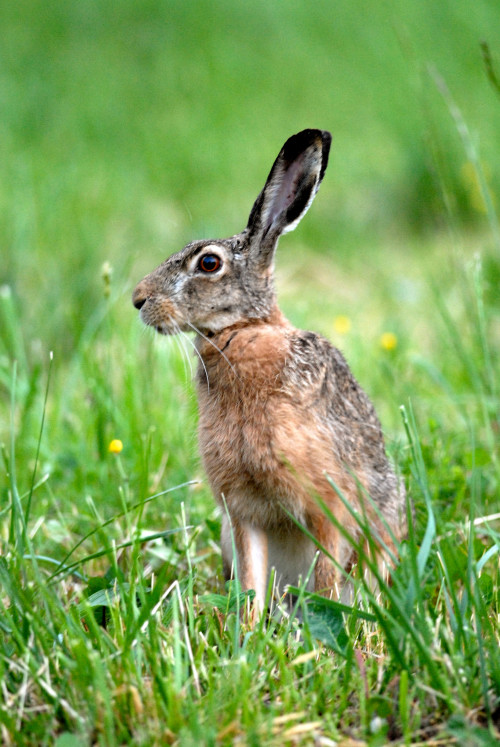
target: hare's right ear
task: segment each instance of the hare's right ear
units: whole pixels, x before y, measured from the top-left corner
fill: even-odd
[[[265,185],[251,211],[247,228],[250,245],[250,256],[265,269],[272,261],[275,246],[280,235],[294,229],[309,208],[322,180],[327,165],[332,135],[326,131],[307,129],[291,137],[287,140],[273,165]]]

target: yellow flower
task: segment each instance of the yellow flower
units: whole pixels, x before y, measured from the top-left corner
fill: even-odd
[[[340,315],[334,318],[334,329],[337,334],[341,335],[345,335],[350,331],[351,327],[351,321],[346,315]]]
[[[396,349],[398,342],[397,338],[395,334],[391,332],[384,332],[380,338],[380,344],[383,349],[387,351],[392,351]]]
[[[121,440],[117,439],[113,439],[110,443],[108,447],[108,451],[111,453],[116,454],[120,454],[123,449],[123,444]]]

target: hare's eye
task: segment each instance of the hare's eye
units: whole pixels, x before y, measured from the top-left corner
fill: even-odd
[[[220,258],[216,255],[212,254],[207,254],[200,259],[198,267],[204,272],[209,273],[215,272],[221,266],[221,262]]]

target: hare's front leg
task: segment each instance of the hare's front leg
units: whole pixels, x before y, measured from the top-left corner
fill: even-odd
[[[264,610],[266,598],[268,579],[268,538],[264,531],[249,524],[239,522],[233,519],[230,524],[228,516],[223,514],[221,532],[221,546],[224,574],[227,581],[236,575],[244,591],[254,589],[256,594],[254,602],[255,610],[257,614]],[[236,551],[236,563],[233,554],[233,546]]]
[[[353,594],[349,584],[346,587],[344,575],[340,569],[349,569],[354,559],[355,554],[352,546],[339,530],[326,516],[322,516],[314,523],[315,536],[320,545],[327,553],[322,552],[318,559],[315,570],[315,592],[347,602]]]

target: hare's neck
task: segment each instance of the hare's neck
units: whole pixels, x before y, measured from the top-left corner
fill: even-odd
[[[228,384],[232,381],[270,375],[275,376],[286,355],[289,333],[294,328],[279,309],[275,308],[267,319],[242,322],[231,326],[212,336],[198,336],[196,345],[200,360],[198,368],[198,382],[217,388],[224,382]]]

